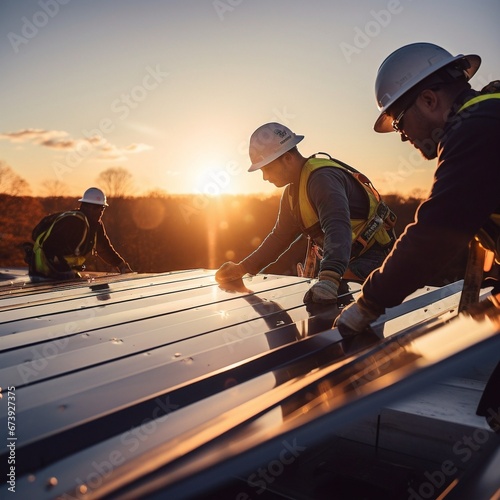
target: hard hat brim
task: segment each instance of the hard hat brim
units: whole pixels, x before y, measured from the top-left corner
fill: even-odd
[[[260,161],[252,164],[248,170],[250,172],[258,170],[275,160],[282,155],[294,147],[304,139],[304,135],[295,135],[290,142],[288,142],[281,148],[277,151],[271,155]]]
[[[477,71],[481,63],[481,59],[480,56],[473,54],[465,55],[461,54],[448,60],[444,60],[442,64],[430,66],[427,72],[423,72],[410,88],[402,88],[400,92],[395,93],[387,104],[380,110],[380,114],[373,127],[376,132],[383,133],[392,132],[394,131],[392,125],[393,118],[388,115],[387,112],[398,100],[426,78],[440,69],[460,59],[466,59],[469,63],[470,67],[465,70],[469,80],[472,78]]]

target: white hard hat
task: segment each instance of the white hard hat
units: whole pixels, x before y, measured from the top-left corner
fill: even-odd
[[[78,200],[80,202],[99,205],[104,206],[108,206],[105,194],[100,189],[95,187],[91,187],[86,190],[82,198]]]
[[[257,170],[268,164],[297,145],[305,137],[302,135],[296,135],[287,127],[281,124],[275,122],[271,122],[263,125],[256,130],[252,135],[250,139],[249,149],[249,153],[252,164],[249,169],[249,172]]]
[[[463,68],[465,76],[469,79],[475,74],[481,63],[481,58],[477,55],[462,55],[452,56],[448,51],[436,45],[429,43],[421,42],[407,45],[395,51],[384,60],[378,71],[375,86],[375,91],[378,107],[381,113],[375,123],[374,128],[377,132],[392,132],[392,118],[387,115],[387,110],[402,96],[416,85],[435,72],[451,63],[464,59],[466,63]]]

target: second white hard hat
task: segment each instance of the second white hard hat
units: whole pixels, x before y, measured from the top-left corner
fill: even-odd
[[[402,96],[433,73],[450,64],[461,59],[466,61],[464,68],[465,76],[469,79],[475,74],[481,63],[481,58],[477,55],[461,55],[454,56],[443,48],[431,43],[420,42],[407,45],[395,51],[384,60],[378,71],[375,84],[375,93],[380,114],[373,128],[378,132],[392,132],[392,118],[387,115],[387,110]]]
[[[263,167],[276,159],[294,147],[303,140],[304,136],[293,133],[289,128],[281,124],[274,122],[270,122],[259,127],[252,135],[250,139],[249,150],[249,154],[252,164],[249,169],[249,172],[257,170]]]
[[[82,198],[78,200],[80,202],[94,204],[104,206],[108,206],[105,194],[100,189],[95,187],[91,187],[86,190]]]

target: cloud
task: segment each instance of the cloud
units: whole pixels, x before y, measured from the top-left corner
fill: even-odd
[[[124,148],[125,153],[126,152],[133,153],[137,153],[150,150],[152,149],[152,147],[146,144],[140,143],[134,143]]]
[[[20,131],[12,132],[0,133],[0,139],[8,140],[12,142],[34,142],[39,144],[45,141],[56,140],[59,138],[66,137],[69,135],[67,132],[54,130],[50,131],[42,129],[21,129]]]
[[[38,144],[52,149],[61,150],[72,150],[76,149],[76,141],[69,139],[70,140],[52,139],[49,139],[38,142]]]
[[[68,132],[56,130],[51,130],[27,128],[12,132],[6,132],[0,133],[0,140],[6,140],[12,142],[24,142],[33,144],[55,150],[64,151],[78,151],[91,149],[97,154],[99,159],[112,160],[126,160],[126,154],[138,153],[152,149],[149,145],[141,143],[133,143],[123,148],[116,146],[103,137],[98,135],[82,138],[72,138]]]
[[[139,153],[153,149],[151,146],[143,143],[133,143],[123,148],[120,148],[113,144],[108,142],[101,144],[99,150],[100,152],[99,159],[108,160],[118,160],[123,161],[127,160],[127,154],[134,154]]]
[[[101,143],[99,150],[106,153],[112,153],[118,150],[118,148],[112,144],[108,142],[103,142],[105,143]]]

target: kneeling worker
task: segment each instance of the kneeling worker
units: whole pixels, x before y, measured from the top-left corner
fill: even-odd
[[[86,190],[82,198],[78,200],[81,204],[79,209],[53,214],[46,217],[35,227],[32,234],[34,245],[28,243],[24,244],[29,266],[29,274],[31,278],[52,279],[59,280],[74,279],[80,277],[79,271],[83,269],[86,258],[90,254],[96,254],[106,263],[115,267],[121,273],[133,272],[128,264],[113,247],[107,235],[101,218],[105,209],[108,205],[104,193],[98,188],[92,187]]]
[[[301,233],[310,237],[322,250],[318,280],[305,295],[304,302],[327,303],[336,303],[341,279],[363,281],[372,271],[380,266],[389,252],[395,238],[393,230],[396,218],[364,175],[340,161],[315,155],[305,159],[298,150],[296,145],[305,137],[294,133],[284,125],[277,123],[268,123],[258,128],[251,136],[249,150],[251,165],[249,171],[261,170],[264,179],[279,187],[286,187],[281,198],[278,217],[273,229],[256,250],[239,263],[225,262],[216,273],[215,278],[221,284],[240,279],[244,275],[257,273],[284,253]]]

